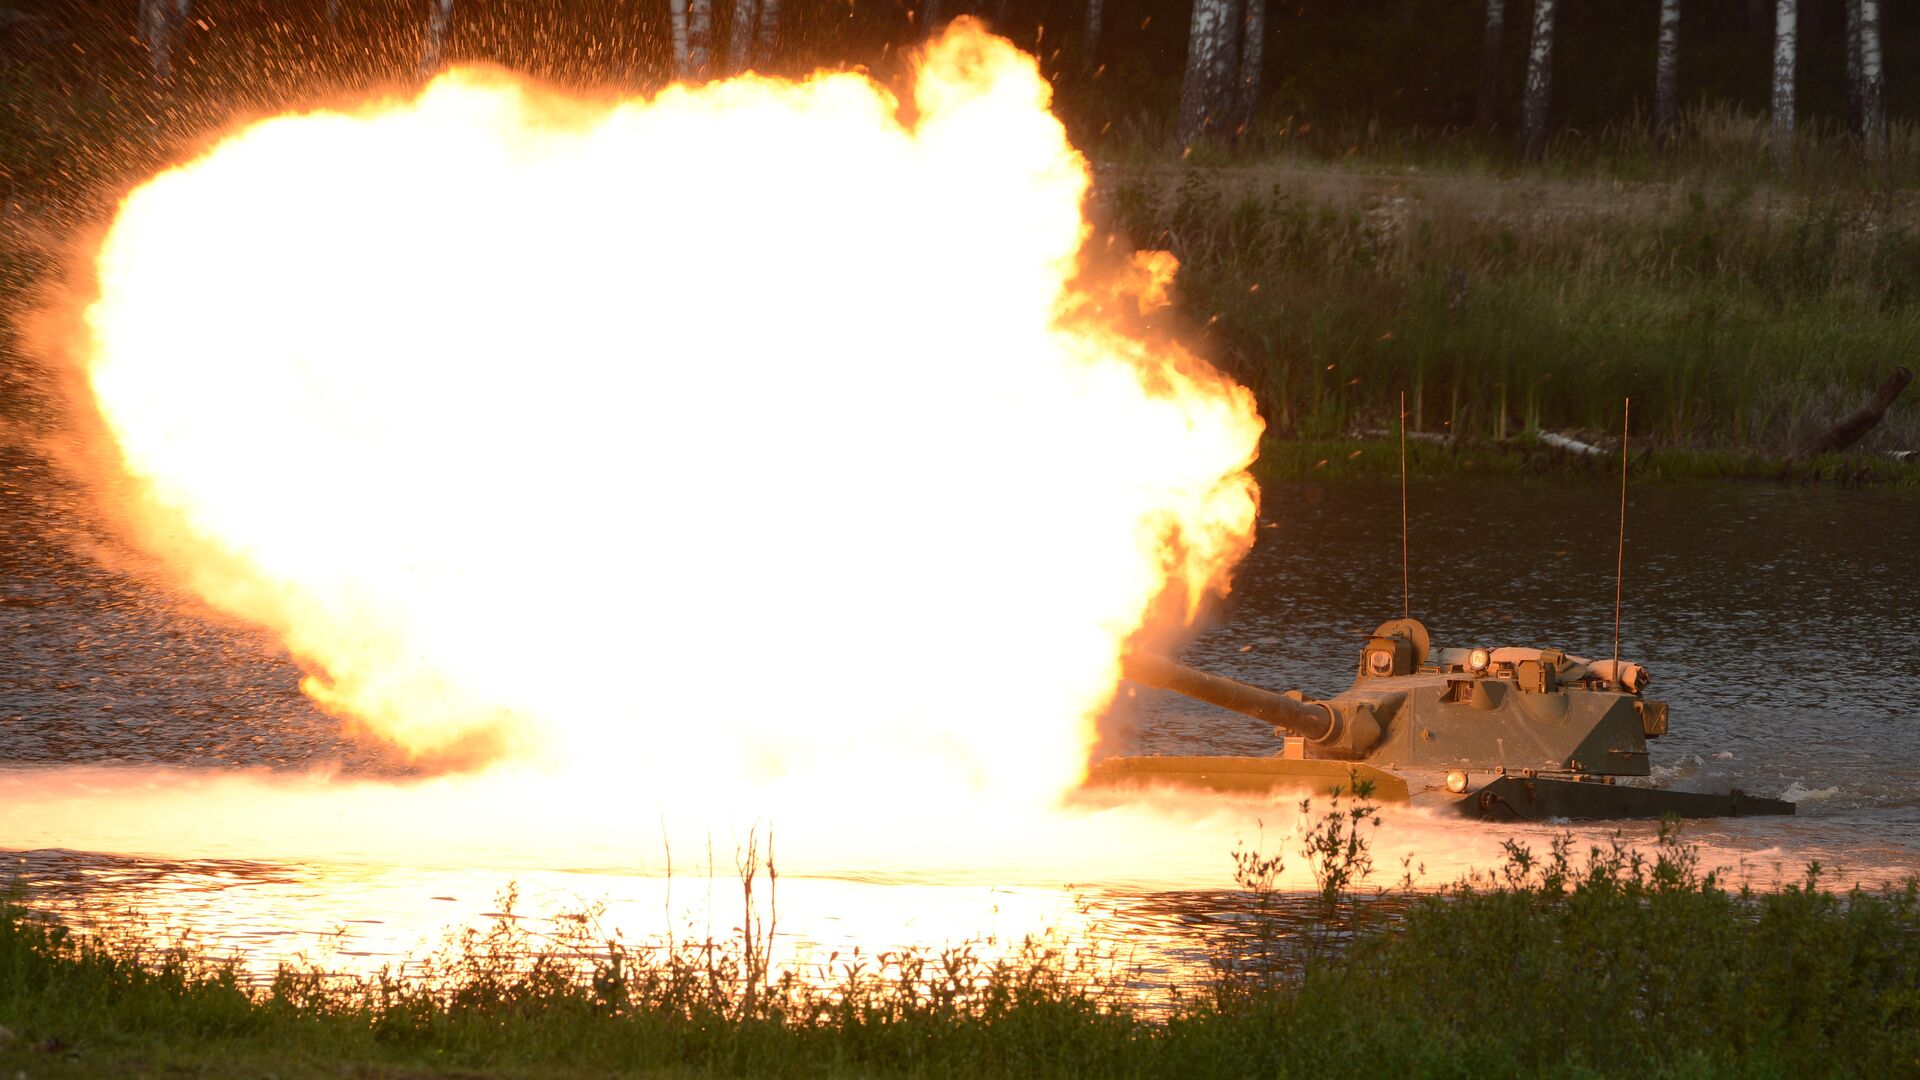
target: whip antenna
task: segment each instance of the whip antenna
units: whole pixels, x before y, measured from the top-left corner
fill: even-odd
[[[1410,584],[1408,552],[1407,479],[1406,466],[1406,410],[1405,391],[1401,390],[1400,395],[1399,461],[1402,510],[1403,588],[1403,617],[1410,619]]]
[[[1616,572],[1616,600],[1613,655],[1615,679],[1619,678],[1619,648],[1623,583],[1628,461],[1628,442],[1630,427],[1630,397],[1623,399],[1622,466],[1622,475]]]

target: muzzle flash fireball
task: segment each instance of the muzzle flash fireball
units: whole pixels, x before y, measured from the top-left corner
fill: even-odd
[[[1133,330],[1163,295],[1174,262],[1088,243],[1088,164],[1068,143],[1034,59],[963,19],[916,59],[908,106],[864,74],[826,72],[798,82],[750,76],[619,102],[575,98],[499,71],[454,70],[409,99],[270,119],[133,191],[101,244],[83,336],[87,381],[118,474],[94,482],[121,491],[130,533],[212,607],[275,632],[308,673],[304,689],[326,708],[429,765],[529,765],[674,807],[688,823],[753,816],[840,833],[875,818],[874,790],[905,783],[914,796],[898,831],[927,833],[977,798],[1042,813],[1079,784],[1127,642],[1154,618],[1180,622],[1248,548],[1256,516],[1250,464],[1262,429],[1249,394],[1179,347]],[[970,682],[980,644],[1036,660],[1000,680],[992,710],[969,694],[924,692]],[[851,654],[872,674],[854,684],[832,676]]]

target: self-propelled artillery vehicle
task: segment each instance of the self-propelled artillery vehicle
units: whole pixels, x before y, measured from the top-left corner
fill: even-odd
[[[1650,775],[1647,740],[1667,732],[1668,706],[1644,695],[1651,678],[1641,664],[1576,657],[1551,648],[1431,649],[1426,627],[1412,618],[1385,622],[1367,640],[1352,687],[1323,701],[1270,690],[1200,671],[1151,653],[1134,653],[1125,664],[1129,681],[1186,695],[1270,724],[1281,743],[1271,757],[1120,757],[1096,763],[1089,780],[1098,785],[1179,785],[1240,792],[1311,791],[1368,781],[1375,799],[1438,803],[1471,815],[1525,820],[1690,817],[1794,814],[1794,803],[1735,792],[1724,794],[1665,790],[1632,782]]]

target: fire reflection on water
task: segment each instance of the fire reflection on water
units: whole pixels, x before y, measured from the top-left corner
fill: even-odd
[[[498,872],[232,861],[164,862],[49,851],[15,855],[8,870],[36,910],[83,928],[116,931],[158,944],[182,944],[213,958],[234,957],[251,980],[263,981],[284,964],[348,976],[420,973],[422,959],[447,947],[456,931],[509,919],[530,948],[590,947],[576,958],[588,965],[611,941],[642,954],[672,942],[736,942],[744,909],[739,877],[726,854],[673,878],[567,871],[522,871],[506,885]],[[773,967],[828,985],[851,966],[874,968],[890,950],[938,951],[963,946],[987,962],[1017,954],[1029,940],[1065,952],[1073,964],[1118,976],[1146,995],[1189,983],[1206,968],[1206,938],[1190,929],[1231,915],[1217,894],[1181,894],[1194,909],[1185,916],[1150,898],[1059,887],[783,878],[778,884]],[[755,899],[760,919],[768,916],[765,878]]]
[[[158,945],[183,945],[214,959],[231,958],[251,981],[265,981],[284,965],[341,976],[422,976],[434,956],[446,957],[463,929],[510,925],[516,947],[591,968],[611,942],[641,958],[678,943],[738,944],[747,908],[733,846],[676,851],[670,876],[661,850],[634,859],[635,871],[486,866],[483,861],[440,867],[322,861],[182,860],[127,858],[50,849],[5,855],[5,874],[31,908],[82,929],[107,930]],[[1194,849],[1182,880],[1166,877],[1167,853],[1144,852],[1155,872],[1130,880],[1120,859],[1087,885],[1049,877],[1041,867],[957,869],[835,877],[782,874],[772,895],[763,875],[751,901],[754,921],[774,920],[772,969],[831,990],[855,970],[885,978],[889,956],[963,949],[984,962],[1019,958],[1034,946],[1059,952],[1065,966],[1150,1006],[1202,987],[1223,955],[1245,955],[1258,901],[1233,887],[1227,847]],[[1389,807],[1374,838],[1378,869],[1347,900],[1389,920],[1419,896],[1497,865],[1502,840],[1544,851],[1555,836],[1571,835],[1577,862],[1592,848],[1622,843],[1649,853],[1657,841],[1657,822],[1487,826]],[[1682,834],[1727,886],[1770,888],[1802,879],[1809,862],[1822,862],[1829,887],[1893,885],[1920,871],[1920,856],[1897,843],[1862,843],[1859,822],[1815,818],[1784,832],[1771,819],[1695,823]],[[1218,813],[1193,823],[1192,841],[1233,835],[1234,822],[1248,826],[1237,841],[1287,856],[1281,895],[1260,910],[1279,929],[1281,954],[1298,958],[1341,944],[1344,919],[1327,921],[1292,825],[1265,831],[1252,819]]]

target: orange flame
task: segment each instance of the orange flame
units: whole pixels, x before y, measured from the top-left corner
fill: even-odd
[[[436,79],[415,99],[262,121],[129,195],[99,250],[86,371],[96,407],[140,496],[136,536],[212,606],[273,630],[311,673],[303,686],[321,705],[435,763],[534,762],[572,774],[611,769],[650,795],[758,799],[770,814],[889,777],[912,783],[918,804],[991,795],[1044,803],[1078,782],[1125,647],[1158,609],[1218,589],[1251,540],[1257,494],[1247,473],[1261,429],[1250,395],[1183,351],[1130,332],[1115,289],[1138,311],[1163,304],[1174,262],[1161,252],[1101,271],[1087,250],[1089,169],[1049,110],[1049,89],[1030,56],[964,23],[929,47],[914,71],[911,121],[885,88],[861,74],[820,74],[798,83],[752,76],[610,105],[571,98],[503,74],[462,69]]]

